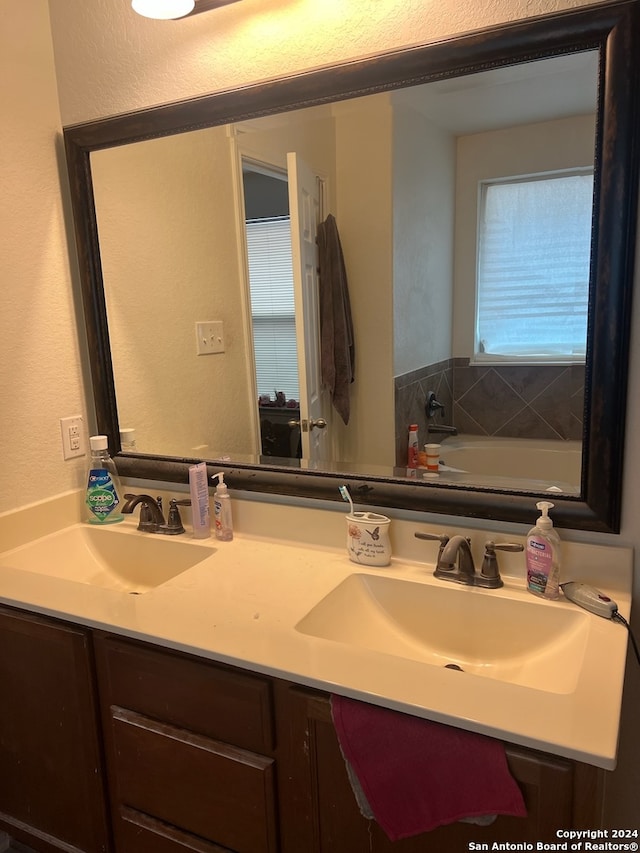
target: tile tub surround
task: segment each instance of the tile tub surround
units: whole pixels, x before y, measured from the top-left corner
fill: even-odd
[[[454,406],[454,423],[460,432],[505,437],[547,439],[581,440],[583,430],[584,380],[584,365],[470,365],[466,359],[456,359],[453,370]]]
[[[406,465],[406,436],[409,423],[418,423],[421,440],[427,433],[427,423],[424,408],[427,393],[433,390],[445,407],[444,423],[455,426],[460,434],[556,440],[581,440],[583,431],[584,365],[471,365],[468,359],[457,358],[436,363],[395,378],[395,408],[396,466]]]
[[[295,627],[324,597],[355,572],[344,547],[344,511],[306,504],[293,506],[250,500],[234,495],[235,539],[228,544],[206,539],[211,557],[140,597],[12,567],[0,557],[0,602],[106,630],[321,689],[335,692],[609,769],[615,766],[627,642],[623,628],[590,614],[588,645],[574,692],[560,695],[484,677],[452,678],[452,671],[406,658],[302,634]],[[432,576],[437,548],[414,538],[414,531],[469,535],[477,565],[487,539],[524,541],[524,535],[456,527],[451,523],[393,518],[391,536],[394,556],[389,567],[367,569],[370,573],[442,589],[443,583]],[[631,549],[564,542],[565,577],[594,584],[617,601],[625,618],[630,614],[632,557]],[[11,528],[25,544],[41,531],[52,532],[52,518],[58,518],[58,529],[79,521],[82,504],[77,494],[68,493],[57,499],[0,516],[0,542]],[[525,601],[529,606],[576,610],[569,602],[538,602],[526,591],[523,554],[501,554],[501,572],[506,586],[494,591],[463,589],[462,594],[481,597],[487,594],[508,613],[509,601]],[[553,719],[553,726],[539,727],[540,718]],[[135,528],[136,519],[125,520],[136,536]]]
[[[407,448],[408,426],[413,423],[418,423],[419,449],[423,449],[422,445],[426,443],[427,429],[427,420],[425,412],[425,401],[429,391],[435,392],[437,398],[445,407],[442,423],[453,426],[454,382],[454,370],[453,360],[445,360],[410,372],[394,379],[395,397],[395,465],[403,468],[407,463]]]

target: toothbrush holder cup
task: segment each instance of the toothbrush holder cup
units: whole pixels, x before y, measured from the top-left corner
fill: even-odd
[[[383,515],[371,512],[353,512],[346,516],[347,528],[347,550],[350,560],[361,565],[380,566],[385,566],[390,563],[391,555],[391,548],[389,536],[390,519]]]

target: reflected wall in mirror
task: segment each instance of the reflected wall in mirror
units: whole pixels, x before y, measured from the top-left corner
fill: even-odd
[[[616,91],[632,68],[629,36],[634,4],[626,4],[533,22],[305,76],[65,131],[84,275],[89,334],[105,356],[94,376],[101,429],[113,435],[117,427],[135,427],[139,455],[223,460],[241,483],[269,467],[275,490],[317,494],[336,485],[330,474],[367,481],[372,502],[513,518],[526,503],[517,493],[544,493],[550,486],[561,495],[559,515],[576,526],[613,528],[617,523],[622,427],[601,409],[608,393],[619,416],[624,412],[624,380],[611,392],[593,384],[613,356],[625,375],[631,269],[627,249],[633,242],[635,199],[631,150],[634,126],[631,95]],[[298,400],[267,399],[256,378],[246,241],[247,197],[242,179],[247,167],[287,177],[293,151],[319,188],[317,218],[335,214],[347,269],[357,355],[348,425],[327,405],[314,411],[327,421],[324,456],[281,459],[265,451],[265,424],[310,419],[310,396],[301,380]],[[590,183],[579,208],[587,243],[577,287],[583,291],[583,347],[560,353],[491,354],[476,338],[476,275],[482,187],[566,175],[590,176],[595,171],[593,194]],[[420,442],[439,441],[443,463],[438,481],[422,481],[423,469],[407,469],[407,427],[419,424]],[[200,355],[196,323],[221,322],[224,352]],[[302,317],[297,303],[298,345],[315,364],[317,320]],[[593,497],[599,476],[593,453],[609,456],[604,498]],[[533,292],[525,311],[530,319],[547,310]],[[431,391],[443,406],[433,418],[426,417],[425,402]],[[515,470],[513,459],[523,460],[522,445],[532,445],[531,466]],[[569,216],[550,228],[567,242]],[[607,87],[598,87],[598,65],[607,62]],[[557,205],[547,200],[542,218],[553,223]],[[295,247],[295,192],[288,210]],[[603,326],[612,322],[618,330],[614,344]],[[615,269],[605,295],[603,271]],[[560,310],[579,301],[572,290]],[[500,492],[514,493],[508,511]],[[547,241],[536,257],[552,255]],[[142,465],[142,459],[122,460],[124,466]],[[559,263],[547,264],[554,277]]]

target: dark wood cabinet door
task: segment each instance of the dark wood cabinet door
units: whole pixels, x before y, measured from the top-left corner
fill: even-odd
[[[39,851],[60,850],[93,853],[110,849],[104,805],[104,792],[90,636],[88,632],[68,624],[0,606],[0,827]]]
[[[288,800],[292,805],[283,824],[287,829],[284,838],[286,853],[304,850],[312,853],[435,853],[490,849],[494,842],[557,842],[556,830],[582,824],[591,815],[591,827],[597,826],[596,810],[597,770],[571,761],[517,747],[507,746],[507,757],[511,772],[522,789],[528,813],[527,818],[499,816],[490,826],[485,827],[457,822],[424,834],[392,843],[378,825],[362,816],[356,803],[332,722],[329,696],[293,687],[290,691],[290,734],[289,745],[291,768]],[[487,843],[488,848],[472,845]]]
[[[98,633],[95,639],[115,841],[117,853],[172,853],[179,850],[245,853],[277,853],[279,847],[271,680],[187,655]]]
[[[186,832],[240,853],[276,853],[276,843],[273,760],[145,717],[124,709],[112,708],[112,725],[113,749],[119,804],[143,814],[155,817]]]

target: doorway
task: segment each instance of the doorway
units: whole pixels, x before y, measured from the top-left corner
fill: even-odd
[[[284,459],[300,459],[302,454],[300,427],[300,397],[289,199],[287,174],[243,159],[242,168],[251,319],[262,455]]]

